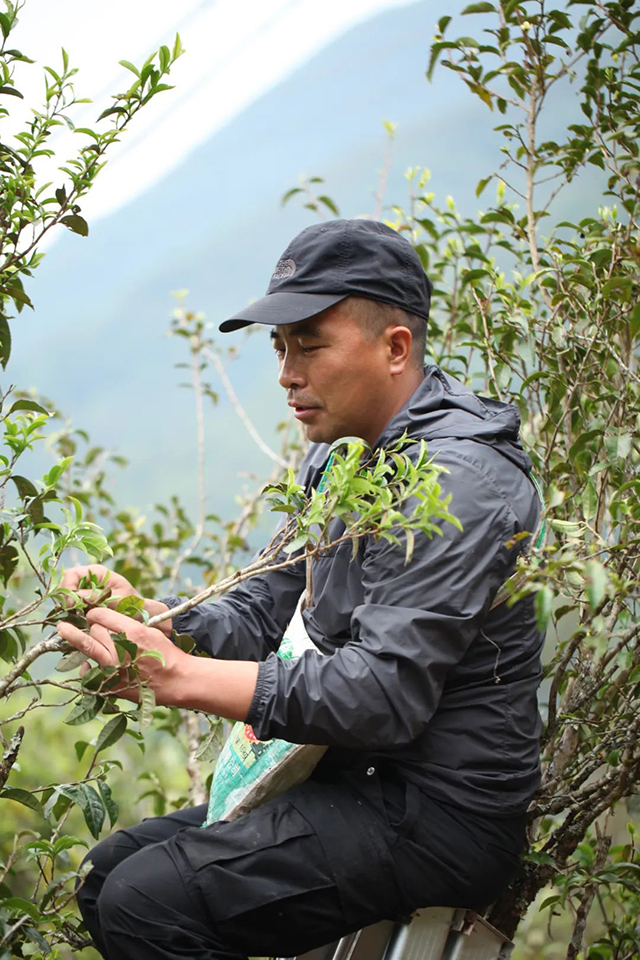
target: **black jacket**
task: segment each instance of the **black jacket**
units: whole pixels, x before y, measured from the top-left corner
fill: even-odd
[[[298,661],[283,661],[274,653],[305,585],[304,565],[253,578],[213,603],[203,604],[176,618],[175,629],[193,636],[199,648],[215,657],[261,661],[257,685],[248,718],[258,738],[330,745],[327,761],[348,767],[365,754],[437,798],[490,816],[511,817],[525,811],[539,783],[537,688],[541,677],[540,657],[542,641],[530,599],[489,610],[497,590],[512,571],[516,555],[527,540],[508,546],[515,533],[535,530],[541,506],[528,475],[531,465],[518,440],[518,414],[513,406],[476,396],[432,365],[420,386],[388,425],[376,445],[383,446],[403,434],[428,441],[428,450],[450,472],[439,477],[443,489],[452,494],[450,509],[463,525],[462,532],[445,522],[442,537],[417,535],[413,559],[405,566],[404,548],[367,538],[352,562],[349,542],[313,563],[313,606],[303,614],[307,632],[323,655],[308,650]],[[325,445],[313,445],[304,461],[300,482],[316,486],[329,452]]]

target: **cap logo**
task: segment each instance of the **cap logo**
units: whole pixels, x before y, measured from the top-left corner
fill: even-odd
[[[286,279],[292,277],[296,271],[296,264],[294,260],[290,259],[284,259],[279,261],[273,274],[273,279],[280,280]]]

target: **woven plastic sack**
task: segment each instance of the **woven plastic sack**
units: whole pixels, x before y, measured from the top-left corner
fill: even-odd
[[[220,820],[234,820],[293,786],[306,780],[326,750],[326,746],[292,743],[278,739],[258,741],[251,726],[238,721],[233,727],[217,761],[212,782],[205,826]],[[307,649],[316,649],[306,632],[300,614],[297,610],[278,649],[278,655],[284,659],[296,659]]]

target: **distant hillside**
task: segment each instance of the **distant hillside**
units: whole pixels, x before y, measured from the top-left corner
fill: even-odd
[[[92,226],[88,241],[66,234],[46,258],[30,291],[36,305],[35,315],[22,315],[9,371],[11,382],[34,386],[49,395],[100,443],[110,446],[133,462],[117,483],[119,501],[145,505],[177,492],[190,504],[194,499],[192,394],[175,388],[184,376],[171,365],[182,357],[182,343],[165,337],[174,289],[188,287],[190,306],[203,310],[214,323],[264,292],[273,265],[290,238],[314,217],[295,202],[281,210],[278,199],[303,173],[323,175],[344,216],[371,213],[385,146],[382,118],[399,123],[386,201],[405,202],[404,168],[424,164],[433,170],[433,188],[442,196],[453,193],[462,208],[475,209],[474,185],[495,166],[498,151],[489,116],[451,73],[443,69],[431,86],[424,76],[435,14],[433,3],[421,2],[377,16],[346,33],[204,144],[164,180],[116,214]],[[266,473],[270,463],[249,439],[225,401],[208,418],[207,434],[210,507],[226,510],[240,470]],[[251,415],[268,436],[285,409],[266,338],[251,336],[230,373]]]

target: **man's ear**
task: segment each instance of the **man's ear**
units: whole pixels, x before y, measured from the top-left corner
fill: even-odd
[[[412,334],[408,327],[400,325],[386,327],[385,334],[388,352],[390,373],[393,375],[399,375],[403,373],[411,361],[413,339]]]

